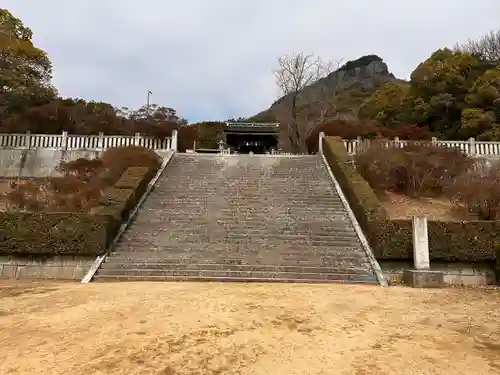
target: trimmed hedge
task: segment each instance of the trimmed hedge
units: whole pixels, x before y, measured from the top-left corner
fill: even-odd
[[[375,193],[367,182],[356,170],[353,160],[348,154],[340,137],[326,137],[323,146],[324,154],[371,246],[377,259],[382,260],[413,260],[412,230],[412,220],[391,220]],[[494,221],[478,221],[456,222],[428,221],[430,256],[431,260],[454,261],[493,261],[497,259],[496,250],[497,246],[500,242],[500,222]]]
[[[1,212],[0,217],[0,254],[61,255],[96,255],[104,253],[111,240],[109,236],[108,228],[113,219],[106,216],[92,216],[87,214],[67,213],[45,213]]]
[[[496,250],[496,264],[495,268],[496,280],[497,285],[499,285],[500,287],[500,245],[498,244],[497,243]]]
[[[90,213],[86,214],[78,213],[40,213],[18,212],[0,212],[0,254],[45,255],[96,255],[103,254],[112,241],[122,222],[138,202],[144,193],[149,182],[157,172],[158,168],[138,167],[127,168],[115,184],[105,190],[103,196],[99,201],[99,205],[91,209]]]
[[[120,220],[125,219],[133,208],[137,205],[149,182],[154,176],[158,168],[151,169],[147,167],[128,167],[115,184],[105,190],[103,195],[99,201],[99,206],[92,208],[91,213],[95,215],[110,215]]]

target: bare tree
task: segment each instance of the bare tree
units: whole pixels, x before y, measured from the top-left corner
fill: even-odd
[[[467,52],[476,55],[485,60],[489,62],[496,63],[500,63],[500,29],[496,30],[492,30],[477,40],[470,39],[462,44],[457,44],[455,47],[456,50]]]
[[[308,94],[308,101],[314,117],[314,124],[323,123],[330,118],[334,117],[337,113],[337,95],[340,81],[330,82],[325,79],[328,76],[339,69],[342,60],[338,60],[334,61],[320,62],[321,66],[321,77],[315,84],[315,89]]]
[[[290,55],[286,55],[278,58],[278,67],[274,72],[276,83],[280,90],[283,97],[284,95],[282,106],[286,108],[287,116],[287,135],[293,152],[301,152],[305,146],[304,134],[306,133],[299,125],[300,112],[299,99],[305,88],[316,83],[338,68],[339,62],[326,62],[313,54],[295,53]],[[333,102],[332,98],[334,95],[328,88],[324,82],[314,94],[312,106],[320,107],[321,116],[325,117],[332,108]]]

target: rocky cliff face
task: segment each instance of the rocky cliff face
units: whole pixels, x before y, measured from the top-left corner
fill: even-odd
[[[343,91],[351,89],[357,89],[363,92],[372,91],[377,87],[385,83],[397,80],[395,76],[389,72],[387,64],[379,57],[374,54],[369,56],[365,56],[353,61],[349,61],[336,71],[331,73],[326,77],[311,85],[306,87],[301,94],[301,100],[307,101],[308,97],[312,97],[315,91],[322,87],[327,87],[334,94],[341,95]],[[282,97],[273,103],[272,107],[284,101],[287,97]]]
[[[301,133],[305,134],[318,123],[319,115],[317,105],[318,97],[325,97],[325,92],[335,98],[336,104],[335,117],[347,118],[355,117],[356,107],[378,87],[386,83],[399,80],[389,71],[387,64],[379,57],[375,55],[368,55],[346,63],[342,67],[315,83],[305,88],[300,94],[298,100],[298,106],[303,109],[303,118],[300,122]],[[288,123],[287,114],[289,107],[287,103],[288,96],[283,96],[272,104],[270,108],[249,119],[253,121],[277,121],[283,123]]]

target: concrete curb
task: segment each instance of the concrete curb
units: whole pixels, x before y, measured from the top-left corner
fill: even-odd
[[[112,250],[116,245],[119,240],[130,224],[140,208],[146,199],[148,197],[157,181],[164,171],[166,167],[173,157],[176,152],[172,152],[165,158],[160,168],[156,174],[151,180],[148,185],[144,193],[137,204],[129,215],[126,221],[121,225],[119,230],[112,243],[106,253],[97,257],[88,271],[81,281],[81,283],[86,284],[90,283],[93,277],[99,268],[106,257]]]
[[[320,133],[319,142],[319,150],[323,163],[326,168],[336,190],[345,208],[352,223],[373,270],[380,285],[384,287],[388,287],[388,283],[378,262],[375,257],[369,244],[343,192],[330,167],[322,149],[322,144],[324,136]]]

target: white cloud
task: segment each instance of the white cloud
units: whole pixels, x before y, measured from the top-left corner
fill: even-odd
[[[500,25],[500,2],[496,0],[428,0],[414,1],[382,0],[377,1],[301,0],[208,0],[88,0],[81,2],[58,0],[33,1],[23,0],[3,0],[2,5],[33,29],[36,44],[48,52],[54,64],[55,82],[62,95],[105,101],[118,106],[137,107],[145,103],[148,88],[153,91],[153,101],[176,109],[191,121],[251,115],[269,106],[277,95],[271,72],[277,56],[292,52],[312,52],[327,58],[348,60],[372,53],[382,57],[396,76],[406,79],[415,66],[437,49],[471,37],[475,38]]]

